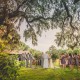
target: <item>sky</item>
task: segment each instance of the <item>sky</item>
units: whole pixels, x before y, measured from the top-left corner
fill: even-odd
[[[30,47],[34,49],[39,50],[43,52],[46,52],[49,48],[52,44],[53,45],[57,47],[57,46],[54,40],[55,40],[56,37],[55,36],[56,33],[60,31],[59,29],[55,29],[51,30],[51,29],[45,32],[43,32],[41,37],[38,36],[37,40],[38,38],[38,43],[37,41],[38,45],[36,46],[32,45],[32,43],[30,39],[29,40],[25,42],[25,39],[23,37],[23,33],[26,28],[26,26],[24,22],[21,26],[20,31],[19,33],[21,37],[21,41],[28,45]]]

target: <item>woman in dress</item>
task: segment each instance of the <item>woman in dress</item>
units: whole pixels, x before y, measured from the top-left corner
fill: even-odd
[[[68,66],[68,54],[65,55],[66,66]]]
[[[43,61],[43,68],[49,68],[49,64],[48,59],[49,61],[49,55],[46,53],[42,55],[44,63]]]
[[[52,54],[50,54],[49,57],[49,68],[54,68],[52,58]]]
[[[66,66],[66,63],[65,56],[62,52],[61,57],[60,61],[61,59],[61,63],[63,70]]]
[[[68,64],[71,70],[73,69],[73,57],[71,53],[70,53],[68,57]]]
[[[79,57],[76,52],[74,55],[75,66],[76,65],[78,69],[79,66]]]

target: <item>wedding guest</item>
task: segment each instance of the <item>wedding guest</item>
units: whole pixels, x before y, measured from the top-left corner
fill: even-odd
[[[73,57],[71,53],[70,53],[68,57],[68,64],[71,70],[73,69]]]
[[[32,65],[34,58],[32,54],[33,53],[27,52],[25,52],[26,57],[25,55],[26,61],[26,67],[28,67],[32,68]]]
[[[66,66],[68,66],[68,54],[65,54],[65,56]]]
[[[79,56],[78,61],[79,59],[79,68],[80,66],[80,54],[77,56]]]
[[[52,54],[50,54],[49,57],[49,68],[54,68],[52,58]]]
[[[44,53],[42,51],[41,58],[41,65],[43,68],[44,58],[43,60],[43,55]]]
[[[76,52],[74,55],[75,64],[77,67],[78,69],[79,65],[79,57]]]
[[[31,54],[33,53],[28,53],[29,55],[30,64],[30,68],[32,68],[32,63],[34,59],[33,55]]]
[[[62,67],[64,69],[66,66],[65,54],[63,52],[61,55],[61,60],[60,58]]]

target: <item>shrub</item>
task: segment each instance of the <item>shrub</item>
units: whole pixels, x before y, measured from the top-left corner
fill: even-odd
[[[5,53],[0,53],[0,80],[16,80],[17,78],[17,74],[18,76],[17,71],[18,67],[16,67],[14,61],[11,56]]]
[[[57,60],[55,59],[59,58],[57,54],[52,54],[51,58],[54,60]]]

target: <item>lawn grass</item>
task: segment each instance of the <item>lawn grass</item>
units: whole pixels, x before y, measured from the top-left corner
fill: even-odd
[[[34,69],[26,68],[20,68],[19,72],[18,70],[19,75],[18,80],[80,80],[80,74],[79,70],[78,73],[76,69],[74,69],[73,71],[69,71],[71,70],[67,68],[63,70],[64,69],[59,68],[61,69],[48,69],[38,68]]]

